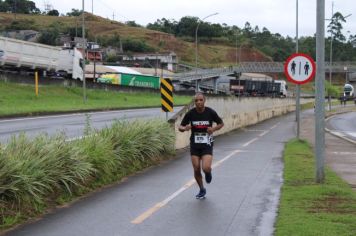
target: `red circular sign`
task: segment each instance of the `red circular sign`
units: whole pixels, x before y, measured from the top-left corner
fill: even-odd
[[[289,56],[284,65],[284,71],[286,76],[289,81],[295,84],[304,84],[312,80],[316,73],[316,66],[314,61],[309,55],[301,53],[296,53]]]

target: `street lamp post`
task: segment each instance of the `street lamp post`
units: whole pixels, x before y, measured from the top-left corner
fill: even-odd
[[[330,40],[330,55],[329,76],[329,83],[331,87],[332,75],[332,53],[333,49],[332,51],[333,43],[333,33],[331,30],[330,35],[331,33]],[[331,96],[329,91],[328,94],[328,99],[329,107],[329,111],[331,111]],[[334,2],[332,2],[332,10],[331,19],[332,21],[333,14]]]
[[[332,30],[330,32],[330,54],[329,77],[329,81],[330,87],[332,84],[332,66],[333,48],[333,38],[334,36]],[[331,19],[326,19],[329,20],[332,22],[334,13],[334,2],[332,2],[332,10]],[[330,112],[331,110],[331,96],[329,92],[328,96],[329,110]],[[346,16],[343,18],[345,19],[353,14],[350,14]]]
[[[86,48],[85,31],[85,22],[84,5],[84,0],[82,0],[82,31],[83,49],[84,58],[83,65],[83,100],[85,104],[87,99],[86,92],[86,85],[85,68],[86,52]]]
[[[196,71],[196,75],[198,72],[198,29],[200,25],[201,21],[202,22],[209,17],[213,16],[218,14],[219,13],[215,13],[211,14],[207,16],[200,20],[201,19],[198,19],[198,23],[195,31],[195,61]],[[197,79],[196,86],[196,91],[198,91],[198,81]]]

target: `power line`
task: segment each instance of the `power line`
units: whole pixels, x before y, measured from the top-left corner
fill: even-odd
[[[111,12],[113,9],[113,7],[108,5],[103,1],[101,0],[97,0],[97,2],[103,6]],[[127,17],[119,13],[115,10],[113,14],[112,13],[113,19],[114,21],[114,18],[115,14],[125,19],[125,21],[129,21],[130,19]]]

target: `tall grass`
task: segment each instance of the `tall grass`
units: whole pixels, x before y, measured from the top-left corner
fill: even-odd
[[[31,140],[24,134],[13,136],[7,146],[0,150],[0,228],[4,228],[7,222],[15,223],[29,216],[28,212],[41,212],[51,203],[68,196],[77,196],[84,192],[106,184],[114,182],[125,176],[155,163],[163,158],[168,157],[174,154],[174,144],[175,138],[174,131],[166,121],[155,119],[156,120],[116,121],[111,126],[98,131],[92,129],[87,125],[86,136],[82,139],[66,143],[66,136],[60,133],[52,137],[42,134]]]

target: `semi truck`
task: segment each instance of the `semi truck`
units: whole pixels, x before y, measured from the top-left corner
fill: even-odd
[[[52,46],[4,37],[0,37],[0,68],[5,70],[24,71],[32,71],[36,70],[59,74],[60,76],[68,78],[82,80],[83,78],[83,62],[84,64],[83,56],[80,51],[75,48],[65,48]]]
[[[349,100],[354,99],[354,89],[353,85],[347,83],[347,84],[344,85],[343,92],[343,96],[347,99]]]
[[[283,80],[266,80],[246,79],[230,79],[230,92],[235,95],[238,96],[261,96],[282,97],[286,97],[287,95],[287,85],[285,81]]]

